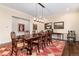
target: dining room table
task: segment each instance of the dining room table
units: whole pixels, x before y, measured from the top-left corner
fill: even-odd
[[[21,49],[25,49],[30,52],[29,53],[31,56],[32,54],[33,47],[32,42],[39,39],[36,39],[40,36],[39,35],[35,35],[35,36],[32,34],[28,34],[30,35],[25,36],[27,35],[22,35],[16,36],[20,39],[17,41],[23,41],[23,48]],[[28,47],[26,47],[25,43],[27,43]]]

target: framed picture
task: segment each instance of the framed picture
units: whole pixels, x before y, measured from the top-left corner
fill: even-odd
[[[52,22],[48,23],[45,23],[45,29],[52,29]]]
[[[19,26],[18,30],[21,32],[25,31],[25,25],[23,24],[18,24],[18,28]]]
[[[37,24],[33,24],[33,30],[37,30]]]
[[[54,22],[54,29],[64,29],[64,22],[62,21],[60,22]]]

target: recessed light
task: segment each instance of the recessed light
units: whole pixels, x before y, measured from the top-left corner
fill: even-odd
[[[66,11],[70,11],[70,8],[66,8]]]

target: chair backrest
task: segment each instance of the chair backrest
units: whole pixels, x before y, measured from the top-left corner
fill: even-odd
[[[29,31],[25,31],[25,33],[30,34],[30,32]]]
[[[37,36],[37,34],[34,30],[32,35],[34,36]]]
[[[16,36],[15,32],[11,32],[11,36],[12,44],[13,47],[16,46],[17,42],[16,44]]]
[[[15,32],[11,32],[11,39],[14,40],[16,39],[16,35]]]
[[[48,38],[48,31],[45,31],[45,34]]]
[[[30,32],[29,31],[25,31],[24,33],[24,37],[29,37],[30,36]]]
[[[52,33],[49,29],[47,32],[47,37],[50,39],[52,39]]]
[[[67,36],[70,37],[75,37],[76,33],[75,35],[75,31],[68,31],[68,32]]]

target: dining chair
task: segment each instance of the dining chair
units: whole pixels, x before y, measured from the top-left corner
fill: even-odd
[[[47,31],[47,38],[48,44],[52,43],[52,32],[51,31]]]
[[[27,50],[27,54],[30,55],[32,55],[32,37],[30,37],[30,32],[27,32],[27,30],[24,34],[24,39],[23,37],[24,41],[23,48]]]
[[[39,53],[41,48],[41,35],[40,37],[37,33],[37,37],[36,35],[32,40],[32,45],[34,48],[34,45],[37,49],[36,52]]]
[[[68,41],[72,40],[74,43],[76,40],[76,36],[75,31],[68,31],[67,37]]]
[[[17,43],[16,36],[15,32],[11,32],[11,36],[12,42],[12,49],[11,56],[14,52],[17,57],[18,48],[17,47]]]
[[[12,47],[11,56],[13,53],[17,56],[18,55],[18,51],[22,49],[21,48],[23,47],[23,41],[18,39],[20,39],[20,38],[16,36],[15,32],[11,32],[11,37],[12,43]]]

